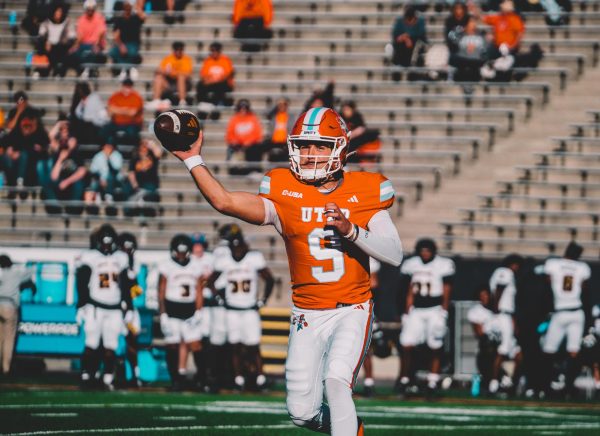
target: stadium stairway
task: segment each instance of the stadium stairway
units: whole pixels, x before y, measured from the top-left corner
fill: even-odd
[[[572,134],[573,128],[568,125],[581,121],[583,109],[597,107],[598,99],[596,90],[600,75],[600,68],[589,69],[579,81],[571,84],[566,91],[559,96],[555,96],[543,110],[535,111],[530,120],[524,124],[517,125],[513,136],[499,140],[491,152],[483,155],[476,163],[464,168],[459,177],[448,179],[436,192],[424,198],[422,202],[405,208],[403,216],[398,225],[406,249],[412,248],[416,239],[421,236],[441,236],[443,229],[440,222],[456,220],[464,215],[456,207],[463,206],[474,206],[481,203],[476,194],[498,192],[498,182],[507,179],[515,179],[515,167],[533,162],[533,152],[549,151],[552,144],[549,137]],[[538,247],[529,253],[543,255],[548,254],[546,250]],[[482,254],[493,255],[503,255],[490,248]],[[467,250],[457,249],[462,254],[469,254]],[[482,253],[472,250],[471,254],[481,255]]]

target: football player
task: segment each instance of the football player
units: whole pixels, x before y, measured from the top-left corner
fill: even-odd
[[[564,394],[572,394],[574,381],[580,370],[578,359],[585,323],[584,303],[587,299],[588,282],[591,276],[591,270],[588,264],[579,260],[584,248],[572,241],[566,248],[563,258],[552,258],[545,261],[543,268],[543,272],[552,290],[554,309],[544,340],[543,351],[547,356],[546,362],[549,362],[546,377],[547,385],[552,378],[553,362],[561,344],[566,336],[566,349],[569,356],[567,362]]]
[[[504,259],[501,266],[494,271],[490,279],[489,285],[493,298],[493,307],[495,314],[495,322],[500,334],[500,344],[498,345],[497,352],[493,368],[492,379],[490,380],[488,389],[491,394],[497,393],[500,387],[506,390],[510,390],[514,385],[512,377],[504,376],[500,384],[499,377],[503,362],[510,359],[515,353],[516,346],[515,329],[515,299],[517,291],[515,280],[515,276],[519,271],[523,263],[522,257],[515,254],[511,254]],[[515,371],[514,376],[518,376],[518,371]],[[516,361],[521,360],[517,357]]]
[[[87,251],[81,255],[76,273],[76,286],[78,294],[78,308],[76,318],[79,325],[83,324],[85,335],[85,348],[81,360],[82,370],[81,377],[82,387],[89,387],[98,366],[98,351],[101,339],[104,350],[103,356],[104,370],[102,381],[106,389],[113,390],[114,373],[116,362],[115,352],[124,321],[123,311],[129,311],[132,307],[130,289],[128,285],[127,272],[129,260],[126,254],[117,250],[117,233],[111,225],[105,223],[95,232],[91,241],[95,244],[95,249]]]
[[[434,241],[425,237],[417,241],[415,249],[415,255],[405,261],[401,268],[401,284],[407,291],[405,315],[403,319],[400,337],[400,343],[402,347],[400,382],[398,388],[401,393],[405,392],[412,382],[414,370],[412,366],[413,349],[417,346],[425,343],[431,352],[430,372],[427,377],[427,390],[430,395],[437,389],[440,378],[440,363],[443,343],[447,330],[448,309],[455,270],[454,262],[450,259],[437,255],[437,248]]]
[[[139,346],[137,340],[141,330],[141,320],[139,312],[136,308],[132,306],[131,310],[126,311],[124,320],[126,329],[126,359],[130,364],[132,371],[132,376],[131,385],[141,387],[140,374],[140,370],[138,366],[138,354]],[[127,276],[128,282],[124,285],[129,288],[132,301],[143,293],[143,289],[138,284],[137,278],[140,268],[139,264],[136,264],[134,255],[137,248],[137,239],[131,232],[122,232],[118,237],[117,243],[118,249],[128,256],[128,263]]]
[[[214,305],[214,297],[210,288],[204,286],[203,293],[203,302],[201,327],[202,335],[202,346],[200,352],[200,360],[201,366],[196,368],[197,370],[195,378],[199,388],[204,389],[208,389],[207,383],[208,379],[208,369],[207,365],[210,360],[209,355],[211,353],[210,340],[210,332],[212,316],[211,310]],[[212,273],[214,260],[212,253],[208,252],[208,242],[204,233],[195,233],[190,236],[192,243],[192,260],[196,265],[206,282]],[[188,349],[185,344],[181,344],[179,357],[180,371],[185,368],[185,364],[188,359]]]
[[[170,244],[171,259],[159,266],[159,308],[161,329],[164,335],[166,344],[166,357],[168,369],[171,378],[173,391],[183,389],[183,379],[179,371],[180,366],[179,357],[179,345],[183,342],[193,354],[194,362],[197,369],[203,368],[201,349],[202,329],[202,311],[203,301],[202,292],[205,280],[202,273],[191,259],[192,247],[192,240],[186,234],[178,234],[173,237]]]
[[[227,338],[232,347],[232,359],[234,375],[234,382],[237,389],[244,389],[245,383],[243,364],[244,359],[254,370],[256,387],[260,389],[264,387],[266,378],[262,372],[262,362],[259,346],[261,334],[260,316],[258,310],[265,305],[273,289],[274,279],[266,263],[264,256],[259,251],[251,251],[242,236],[238,234],[229,240],[229,251],[215,260],[213,277],[208,281],[211,287],[221,277],[226,284],[225,295]],[[266,282],[263,296],[259,300],[258,289],[258,280],[259,276]]]
[[[223,213],[259,225],[273,225],[284,238],[290,269],[294,304],[286,365],[287,408],[292,420],[296,425],[316,431],[345,436],[364,433],[363,424],[357,418],[352,396],[352,389],[370,340],[372,313],[372,298],[369,282],[369,255],[397,266],[401,262],[402,250],[397,230],[387,210],[394,203],[394,192],[391,182],[378,173],[344,172],[348,151],[348,131],[340,115],[330,108],[312,108],[299,116],[288,138],[290,169],[279,168],[270,171],[263,177],[258,196],[250,193],[227,191],[212,175],[201,158],[202,132],[189,151],[175,151],[175,155],[184,162],[199,189],[214,208]],[[325,391],[328,402],[322,401]]]
[[[484,386],[492,379],[493,367],[499,342],[499,333],[496,329],[492,298],[490,291],[487,285],[479,286],[476,295],[478,302],[470,308],[467,314],[467,318],[471,325],[476,338],[478,339],[478,350],[476,359],[478,371]]]

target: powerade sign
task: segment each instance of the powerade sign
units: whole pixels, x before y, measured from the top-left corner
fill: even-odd
[[[16,349],[16,354],[41,354],[75,356],[80,356],[84,348],[84,333],[75,322],[76,306],[56,305],[24,304],[21,307],[21,318],[18,328],[18,335]]]

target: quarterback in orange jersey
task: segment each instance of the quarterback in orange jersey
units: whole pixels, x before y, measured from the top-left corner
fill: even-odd
[[[394,192],[391,182],[378,173],[344,172],[348,148],[348,131],[342,119],[333,109],[313,108],[299,116],[288,139],[290,169],[274,169],[264,176],[259,188],[259,195],[227,191],[211,174],[201,158],[202,132],[189,151],[174,153],[189,169],[199,189],[214,208],[223,213],[259,225],[273,225],[284,239],[289,260],[293,293],[293,307],[286,366],[287,409],[294,424],[318,432],[340,436],[364,434],[363,422],[357,417],[352,397],[352,389],[370,342],[373,314],[372,296],[369,281],[369,256],[398,267],[402,259],[402,251],[399,235],[387,210],[393,204]]]

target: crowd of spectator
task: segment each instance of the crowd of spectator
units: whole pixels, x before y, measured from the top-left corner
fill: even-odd
[[[473,2],[465,3],[458,1],[453,4],[444,26],[444,45],[438,44],[431,45],[428,39],[425,19],[419,14],[419,8],[412,4],[406,5],[402,16],[397,18],[392,29],[392,38],[389,51],[392,64],[404,67],[426,67],[434,71],[429,71],[426,77],[432,79],[445,78],[447,70],[450,78],[460,82],[485,80],[498,81],[522,80],[527,75],[526,71],[512,72],[516,68],[536,68],[543,56],[543,52],[538,44],[532,44],[526,51],[521,44],[526,30],[525,22],[517,9],[513,0],[503,0],[493,5],[487,4],[485,13]],[[397,81],[401,77],[397,72],[394,77]],[[417,74],[412,77],[422,78]]]

